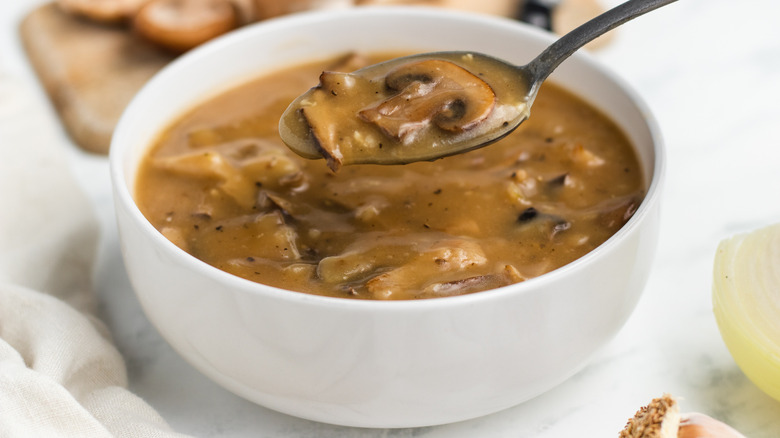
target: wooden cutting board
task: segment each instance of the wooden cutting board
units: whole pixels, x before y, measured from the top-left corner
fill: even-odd
[[[101,25],[62,12],[54,3],[44,5],[30,12],[21,22],[20,35],[25,51],[68,132],[76,144],[86,150],[101,154],[108,153],[112,133],[119,118],[128,103],[149,78],[175,57],[141,40],[125,27]]]

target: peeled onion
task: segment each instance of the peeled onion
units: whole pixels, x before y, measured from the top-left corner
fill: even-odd
[[[750,380],[770,396],[780,401],[780,223],[752,232],[734,236],[720,243],[715,257],[713,287],[713,299],[714,313],[723,339],[735,361]]]

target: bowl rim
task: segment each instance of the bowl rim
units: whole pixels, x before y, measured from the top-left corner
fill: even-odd
[[[666,170],[666,150],[658,123],[642,97],[624,80],[590,54],[581,50],[572,55],[612,83],[624,95],[644,117],[645,125],[652,140],[653,163],[651,175],[645,175],[646,190],[645,195],[637,210],[627,223],[600,245],[572,262],[534,278],[499,288],[464,295],[410,300],[373,300],[351,299],[318,295],[275,287],[245,279],[221,270],[189,254],[164,237],[144,216],[136,204],[127,182],[124,164],[130,144],[121,142],[130,123],[128,115],[137,112],[149,91],[174,78],[191,63],[244,39],[258,38],[256,34],[273,33],[280,29],[348,18],[413,15],[417,18],[469,22],[479,25],[507,27],[507,32],[517,32],[520,28],[552,44],[555,35],[532,26],[509,18],[424,6],[362,6],[353,8],[303,12],[270,19],[238,29],[204,44],[182,55],[163,68],[148,81],[129,103],[116,126],[109,152],[109,170],[116,208],[123,207],[129,214],[131,220],[158,245],[160,249],[186,267],[192,269],[233,290],[302,305],[373,311],[377,312],[420,311],[457,306],[467,306],[481,302],[498,300],[509,295],[528,294],[545,290],[545,286],[560,278],[585,268],[613,248],[626,236],[635,230],[650,212],[653,205],[658,202]],[[223,90],[214,90],[214,93],[199,97],[197,101],[202,101]],[[240,78],[231,87],[241,83]]]

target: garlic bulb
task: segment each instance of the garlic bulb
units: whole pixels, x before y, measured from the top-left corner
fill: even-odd
[[[652,400],[649,404],[640,408],[633,418],[629,419],[618,438],[745,438],[745,436],[729,426],[707,415],[699,413],[689,413],[681,414],[678,400],[668,394],[664,394],[663,396]]]
[[[738,365],[751,381],[773,398],[780,400],[780,223],[763,229],[735,236],[720,243],[715,257],[713,287],[713,303],[715,317],[724,341]]]

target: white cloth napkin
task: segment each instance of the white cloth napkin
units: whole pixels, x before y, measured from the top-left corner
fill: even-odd
[[[93,313],[95,298],[91,286],[92,271],[99,231],[92,207],[71,174],[64,144],[55,136],[56,126],[43,105],[25,85],[0,73],[0,437],[179,437],[150,406],[127,390],[126,368],[122,357],[112,343],[108,331]]]

